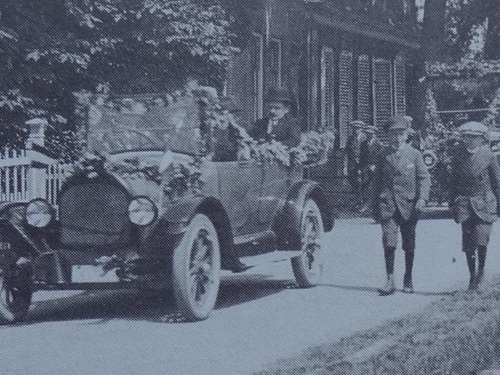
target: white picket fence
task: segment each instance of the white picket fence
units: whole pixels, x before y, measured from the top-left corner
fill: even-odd
[[[35,198],[43,198],[53,205],[57,205],[57,195],[69,165],[60,164],[57,160],[53,159],[41,152],[33,149],[22,150],[6,149],[0,152],[0,201],[21,202],[26,202]]]

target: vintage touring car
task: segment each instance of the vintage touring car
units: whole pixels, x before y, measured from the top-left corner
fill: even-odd
[[[211,160],[208,149],[200,146],[206,126],[199,98],[188,96],[188,100],[168,98],[144,104],[121,102],[127,104],[118,109],[114,106],[96,107],[90,117],[88,144],[89,150],[107,154],[107,158],[92,154],[81,160],[60,189],[57,207],[51,207],[43,198],[24,203],[0,203],[0,323],[7,324],[23,319],[29,308],[33,292],[44,289],[137,288],[155,288],[172,291],[178,311],[188,320],[206,319],[213,309],[218,295],[221,268],[239,273],[266,260],[290,259],[298,287],[310,287],[317,284],[322,272],[321,241],[324,233],[333,227],[333,219],[321,187],[315,182],[303,179],[302,165],[289,166],[260,158],[226,161]]]

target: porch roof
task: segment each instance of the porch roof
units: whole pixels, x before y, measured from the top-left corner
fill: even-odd
[[[309,14],[314,21],[321,25],[338,29],[352,33],[374,39],[392,43],[414,49],[420,48],[420,44],[418,40],[418,32],[414,26],[406,29],[404,24],[397,25],[387,22],[378,22],[370,17],[353,12],[347,12],[337,9],[332,9],[328,7],[315,7],[316,9],[310,9]]]

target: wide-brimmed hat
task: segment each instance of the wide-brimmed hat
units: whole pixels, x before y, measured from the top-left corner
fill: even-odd
[[[386,131],[401,130],[408,130],[410,126],[410,122],[405,116],[395,115],[397,116],[392,116],[386,123],[384,127],[385,132]]]
[[[474,121],[470,121],[465,123],[458,128],[458,132],[459,131],[461,135],[469,135],[482,136],[487,137],[489,132],[489,128],[485,125],[479,122]]]
[[[293,93],[288,90],[284,88],[271,88],[268,92],[266,96],[266,101],[269,102],[282,102],[290,105],[294,105],[295,102]]]

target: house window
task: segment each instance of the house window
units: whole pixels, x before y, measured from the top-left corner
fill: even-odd
[[[394,61],[394,90],[393,88],[394,96],[394,113],[400,115],[406,115],[406,77],[405,60],[403,56],[397,56]]]
[[[323,47],[321,55],[321,78],[320,83],[321,105],[321,126],[324,128],[333,128],[334,124],[334,75],[335,63],[334,50],[329,47]]]
[[[263,95],[264,97],[263,88],[263,61],[264,47],[263,36],[259,34],[253,34],[252,43],[253,41],[253,51],[252,55],[253,59],[252,64],[253,98],[254,120],[261,118],[263,115]]]
[[[357,65],[357,118],[367,124],[371,123],[370,93],[371,95],[370,74],[370,61],[369,56],[365,55],[358,56]]]
[[[393,112],[392,74],[392,64],[390,60],[379,58],[375,58],[373,61],[373,91],[374,113],[374,124],[381,129],[391,116],[392,116]]]
[[[272,39],[269,44],[269,87],[280,87],[282,83],[281,77],[282,71],[281,73],[282,61],[282,48],[281,41],[276,39]]]
[[[351,52],[345,51],[341,51],[339,59],[339,127],[338,131],[339,139],[339,144],[341,148],[345,147],[347,139],[349,135],[349,124],[352,118],[353,104],[353,73],[352,64],[353,56]]]

